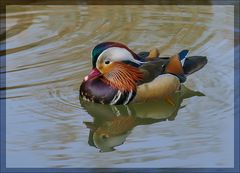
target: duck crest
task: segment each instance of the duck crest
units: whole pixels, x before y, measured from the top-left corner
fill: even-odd
[[[92,65],[94,69],[96,67],[96,63],[99,56],[102,52],[110,48],[114,48],[112,47],[118,48],[122,48],[126,50],[132,55],[134,59],[139,60],[140,60],[140,57],[136,54],[130,49],[128,47],[121,43],[113,42],[105,42],[101,43],[94,47],[94,49],[93,49],[91,54],[92,56]]]

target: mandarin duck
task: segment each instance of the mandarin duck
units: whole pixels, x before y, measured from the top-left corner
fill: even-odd
[[[196,56],[186,57],[189,51],[187,50],[183,50],[174,56],[168,57],[159,57],[159,52],[155,49],[149,52],[141,52],[137,54],[135,53],[124,44],[115,42],[103,42],[94,47],[92,51],[92,71],[84,78],[80,88],[80,96],[85,100],[97,103],[115,105],[121,104],[125,105],[134,102],[142,102],[154,99],[165,99],[171,102],[169,99],[170,95],[179,90],[181,84],[186,81],[187,76],[201,69],[207,62],[207,58],[204,56]]]

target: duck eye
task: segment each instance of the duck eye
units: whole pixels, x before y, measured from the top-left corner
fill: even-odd
[[[107,60],[106,59],[105,64],[109,64],[110,62],[111,61]]]

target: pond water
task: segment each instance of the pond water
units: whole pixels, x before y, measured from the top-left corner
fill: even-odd
[[[144,5],[89,5],[49,5],[19,6],[9,5],[7,9],[7,17],[6,21],[7,37],[6,45],[7,51],[7,74],[6,122],[7,138],[7,167],[103,167],[107,168],[138,167],[195,167],[199,168],[216,167],[233,167],[234,157],[234,106],[233,102],[234,94],[234,6],[223,5],[206,6]],[[180,92],[174,95],[175,106],[162,101],[157,101],[139,104],[131,104],[127,106],[112,106],[89,103],[79,100],[79,87],[84,77],[91,70],[90,55],[92,47],[104,41],[116,41],[124,43],[136,52],[148,50],[154,47],[158,48],[163,56],[173,55],[183,49],[190,49],[190,55],[208,56],[208,64],[201,70],[188,77],[187,81]]]

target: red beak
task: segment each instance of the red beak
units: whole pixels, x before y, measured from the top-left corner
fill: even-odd
[[[100,71],[96,68],[95,68],[93,69],[92,69],[90,73],[86,76],[85,75],[84,81],[90,80],[99,76],[102,75]]]

